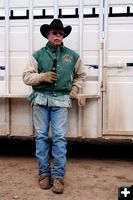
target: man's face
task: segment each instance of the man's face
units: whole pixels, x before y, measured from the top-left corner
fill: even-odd
[[[55,46],[58,46],[62,43],[64,34],[63,30],[55,29],[51,30],[48,34],[47,37],[51,44]]]

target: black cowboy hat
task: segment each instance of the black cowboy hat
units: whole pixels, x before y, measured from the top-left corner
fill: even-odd
[[[73,27],[69,26],[64,27],[62,21],[59,19],[55,19],[49,24],[51,25],[45,24],[44,24],[40,27],[40,31],[42,35],[46,38],[47,38],[47,34],[48,34],[50,30],[57,29],[63,30],[64,31],[64,35],[63,38],[67,37],[70,33],[72,29],[72,28]]]

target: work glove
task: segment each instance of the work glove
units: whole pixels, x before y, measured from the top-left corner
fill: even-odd
[[[72,99],[76,99],[77,98],[78,90],[79,90],[78,87],[74,86],[73,85],[71,92],[70,91],[70,96]]]
[[[52,83],[57,80],[57,74],[54,72],[44,72],[46,73],[42,73],[38,74],[40,75],[40,79],[42,83],[44,81],[47,82]]]

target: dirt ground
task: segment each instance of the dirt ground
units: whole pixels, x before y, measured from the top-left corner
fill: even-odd
[[[82,154],[75,156],[71,156],[69,153],[66,172],[65,183],[65,189],[63,194],[54,194],[51,189],[47,190],[43,190],[39,188],[37,181],[37,173],[38,171],[36,158],[32,155],[25,156],[25,155],[1,154],[0,157],[0,200],[63,200],[100,200],[117,200],[118,196],[118,186],[128,186],[133,184],[133,159],[107,157],[101,156],[95,157],[97,156],[82,156]]]

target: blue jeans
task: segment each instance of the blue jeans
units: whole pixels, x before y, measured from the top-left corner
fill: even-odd
[[[68,112],[67,108],[57,107],[52,107],[35,105],[33,107],[33,117],[34,125],[36,133],[36,140],[35,138],[36,146],[36,156],[38,160],[39,170],[39,174],[40,176],[44,176],[46,175],[51,176],[52,179],[59,178],[63,179],[65,175],[66,159],[66,151],[67,153],[66,147],[67,143],[66,139],[66,135],[68,128]],[[52,139],[52,155],[54,159],[54,164],[52,169],[51,170],[49,151],[50,151],[49,132],[50,123],[51,121]]]

